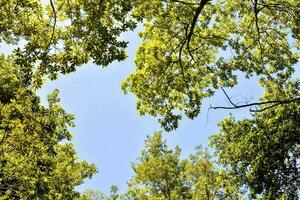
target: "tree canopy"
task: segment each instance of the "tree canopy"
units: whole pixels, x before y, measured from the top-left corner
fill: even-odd
[[[3,44],[10,45],[15,49],[11,52],[7,52],[7,56],[0,54],[0,172],[0,199],[73,199],[80,196],[79,192],[75,191],[75,187],[81,184],[85,178],[89,178],[96,173],[96,167],[84,161],[79,162],[71,140],[72,135],[67,128],[73,127],[73,116],[66,113],[59,104],[58,91],[54,91],[48,98],[49,107],[41,105],[40,99],[36,94],[36,89],[41,87],[46,78],[56,79],[59,74],[65,74],[75,71],[77,67],[92,61],[98,65],[105,66],[114,61],[120,61],[125,59],[127,42],[120,39],[120,33],[135,28],[135,23],[129,16],[132,6],[130,1],[119,1],[111,0],[105,1],[65,0],[51,0],[47,1],[35,0],[0,0],[0,48]]]
[[[144,29],[140,34],[142,42],[137,51],[135,60],[136,70],[124,81],[122,86],[124,91],[134,93],[137,98],[137,108],[140,114],[148,114],[158,117],[161,124],[165,130],[170,131],[178,127],[178,122],[182,117],[182,113],[192,119],[198,116],[203,98],[212,97],[216,90],[221,89],[225,92],[224,88],[236,86],[238,82],[238,74],[243,74],[248,78],[254,75],[261,79],[278,83],[283,83],[290,78],[298,62],[300,44],[299,40],[300,6],[299,0],[218,0],[214,1],[208,0],[193,1],[161,0],[148,1],[134,0],[133,16],[144,24]],[[299,93],[295,97],[299,103]],[[237,107],[233,102],[233,108]]]
[[[137,159],[137,163],[134,163],[132,167],[135,173],[129,184],[129,189],[127,193],[123,194],[125,199],[135,199],[156,200],[191,199],[195,200],[232,199],[240,199],[241,195],[240,190],[237,185],[234,178],[230,176],[231,172],[227,170],[219,168],[217,164],[212,159],[212,157],[207,150],[202,150],[201,146],[198,146],[195,153],[190,155],[187,159],[181,159],[180,154],[181,150],[177,145],[173,151],[168,147],[165,140],[163,140],[161,133],[156,133],[151,137],[148,136],[145,142],[145,149],[141,151],[141,156]]]
[[[17,45],[24,44],[24,48],[16,48],[14,51],[14,57],[18,64],[25,68],[30,75],[29,80],[33,82],[37,87],[41,86],[43,78],[48,77],[52,79],[56,79],[59,73],[65,74],[75,71],[77,66],[93,61],[98,65],[105,66],[116,60],[120,61],[126,59],[126,54],[125,49],[128,42],[120,40],[120,34],[125,31],[132,30],[135,26],[129,15],[132,6],[130,1],[105,0],[100,2],[96,0],[50,0],[49,2],[38,0],[1,0],[0,3],[0,42]]]
[[[58,91],[54,91],[48,98],[48,106],[42,106],[39,98],[33,90],[29,89],[23,81],[21,71],[8,60],[1,56],[0,59],[0,127],[0,199],[73,199],[80,194],[73,189],[82,183],[84,178],[89,178],[96,173],[96,167],[84,161],[79,162],[73,146],[70,142],[72,135],[67,129],[74,126],[72,121],[74,117],[63,110],[59,104]]]
[[[72,135],[67,129],[74,126],[72,121],[74,117],[66,113],[59,104],[58,91],[54,91],[48,98],[48,107],[41,105],[40,100],[36,93],[36,88],[40,88],[46,78],[56,79],[59,74],[65,74],[75,71],[77,67],[92,61],[98,65],[105,66],[116,60],[120,61],[125,59],[127,42],[120,39],[120,33],[135,28],[135,22],[128,16],[133,5],[128,1],[119,1],[111,0],[105,1],[65,0],[51,0],[47,1],[35,0],[0,0],[0,47],[4,44],[11,45],[15,48],[12,53],[8,52],[8,56],[0,55],[0,134],[1,138],[0,149],[0,199],[73,199],[80,196],[74,188],[82,183],[84,178],[89,178],[96,173],[96,167],[84,161],[79,162],[71,140]]]
[[[151,139],[149,136],[145,142],[146,149],[141,151],[141,156],[138,160],[138,163],[133,165],[133,169],[135,173],[135,175],[132,182],[138,184],[145,185],[145,189],[146,189],[150,199],[164,199],[168,200],[175,199],[188,199],[191,197],[189,193],[189,189],[190,185],[186,178],[185,170],[186,166],[186,161],[182,161],[179,157],[180,153],[180,149],[177,147],[174,152],[168,148],[165,141],[162,140],[161,134],[155,133]]]
[[[170,200],[177,199],[241,199],[249,194],[248,199],[299,199],[300,177],[299,169],[300,143],[300,80],[294,75],[299,67],[300,31],[300,0],[153,0],[149,1],[135,0],[0,0],[0,48],[4,44],[13,46],[14,50],[0,57],[0,199],[107,199],[111,200],[122,199]],[[104,67],[115,61],[120,61],[126,58],[127,41],[121,40],[121,34],[134,29],[139,22],[144,28],[140,35],[142,42],[137,50],[135,59],[136,71],[129,75],[122,84],[122,91],[134,93],[137,98],[137,109],[141,115],[147,114],[157,117],[163,129],[168,132],[176,129],[183,115],[193,119],[199,115],[203,99],[212,97],[217,90],[222,90],[230,105],[213,106],[214,109],[236,109],[251,106],[252,115],[247,119],[237,119],[232,116],[219,122],[220,132],[211,137],[211,145],[216,151],[216,160],[205,150],[198,148],[195,153],[184,159],[180,156],[181,148],[170,149],[159,132],[145,140],[145,148],[133,166],[134,175],[130,181],[128,191],[123,194],[118,194],[116,186],[112,186],[110,197],[98,191],[88,190],[81,195],[74,188],[97,172],[96,166],[85,161],[79,161],[71,141],[72,135],[69,130],[73,125],[74,116],[66,113],[59,104],[58,89],[48,96],[48,105],[42,105],[36,91],[41,87],[46,79],[57,79],[58,75],[73,72],[81,65],[91,62]],[[256,77],[264,93],[258,102],[239,104],[232,101],[225,88],[237,86],[240,77],[250,78]]]
[[[299,103],[292,103],[285,105],[280,105],[275,108],[270,108],[263,112],[257,113],[251,119],[235,120],[232,116],[220,122],[220,126],[221,132],[212,137],[212,143],[216,150],[221,162],[226,165],[231,166],[236,176],[240,179],[240,183],[245,186],[250,188],[250,192],[254,198],[258,198],[260,194],[267,199],[278,199],[281,195],[288,199],[298,199],[299,195],[300,181],[299,165],[300,151],[300,107]],[[269,85],[263,99],[272,99],[281,96],[288,99],[299,91],[299,82],[290,82],[285,85],[284,89],[280,90],[274,85]]]

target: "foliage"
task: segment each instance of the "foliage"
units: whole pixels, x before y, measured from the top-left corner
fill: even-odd
[[[119,196],[118,193],[118,187],[116,185],[112,185],[110,189],[111,189],[111,191],[110,198],[108,199],[113,200],[117,200]]]
[[[74,191],[74,187],[82,183],[83,179],[92,176],[96,171],[95,166],[83,161],[79,163],[73,146],[69,141],[73,138],[67,127],[73,127],[73,116],[68,114],[60,107],[56,91],[48,97],[49,107],[42,106],[33,88],[41,87],[44,78],[56,79],[59,73],[65,74],[76,70],[76,67],[91,61],[99,65],[105,66],[116,60],[120,61],[126,58],[125,48],[128,42],[120,40],[120,33],[135,28],[135,22],[130,19],[129,15],[132,8],[130,1],[124,1],[108,0],[99,2],[95,0],[51,0],[47,1],[37,0],[0,0],[0,45],[6,44],[16,46],[14,50],[8,57],[0,56],[0,150],[0,199],[73,199],[80,194]]]
[[[299,169],[300,147],[300,107],[299,103],[292,103],[284,105],[279,105],[253,115],[251,119],[236,120],[232,117],[227,118],[220,123],[221,133],[212,137],[212,143],[215,147],[222,163],[231,167],[242,185],[250,188],[250,192],[253,198],[258,198],[261,194],[264,199],[277,199],[281,196],[291,199],[299,199],[300,177]],[[299,80],[286,83],[281,87],[275,84],[267,84],[263,100],[278,98],[285,98],[289,99],[300,91]]]
[[[106,199],[105,194],[104,194],[100,191],[93,190],[87,189],[89,190],[85,190],[81,196],[82,197],[77,198],[77,200],[104,200]]]
[[[248,78],[254,75],[258,76],[263,80],[281,83],[285,82],[292,74],[299,59],[300,37],[299,32],[300,4],[299,0],[217,0],[213,1],[209,0],[194,1],[162,0],[145,1],[141,0],[134,0],[133,16],[139,21],[144,23],[144,31],[140,33],[143,42],[138,48],[135,62],[137,70],[124,81],[122,86],[125,93],[132,92],[137,96],[137,108],[140,114],[148,114],[158,117],[161,124],[165,130],[170,131],[178,127],[178,122],[182,117],[182,113],[192,119],[199,114],[203,98],[211,97],[219,87],[234,87],[238,82],[237,72],[242,72]]]
[[[209,154],[207,149],[203,150],[201,146],[198,146],[195,153],[190,155],[187,163],[187,167],[186,172],[190,181],[191,181],[192,185],[191,189],[192,193],[192,199],[197,200],[203,200],[226,199],[241,199],[242,195],[240,190],[232,173],[227,169],[223,169],[218,166],[218,164],[213,161],[213,157]]]
[[[155,133],[151,139],[149,136],[145,142],[146,149],[142,151],[140,158],[138,159],[138,163],[134,164],[133,167],[135,174],[132,184],[140,184],[144,185],[149,188],[148,192],[151,197],[150,199],[188,199],[190,195],[188,191],[189,185],[186,180],[185,169],[186,165],[186,161],[180,159],[180,149],[177,147],[174,152],[168,148],[160,133]]]
[[[96,172],[96,168],[85,161],[78,162],[75,150],[70,140],[72,136],[67,127],[73,127],[73,116],[68,114],[60,107],[57,90],[48,97],[49,107],[42,106],[34,88],[41,87],[44,78],[56,79],[59,73],[65,74],[76,70],[76,67],[91,61],[99,65],[105,66],[116,60],[120,61],[126,58],[125,48],[128,42],[120,40],[120,34],[125,31],[134,29],[135,24],[129,17],[132,6],[129,1],[122,1],[108,0],[99,2],[95,0],[51,0],[47,1],[37,0],[0,0],[0,45],[7,44],[16,47],[8,57],[0,56],[0,177],[0,199],[73,199],[80,194],[74,191],[75,186],[81,184],[84,178],[89,178]]]
[[[106,195],[100,191],[95,190],[91,190],[89,189],[84,191],[80,198],[75,199],[78,200],[117,200],[119,197],[118,191],[118,187],[114,185],[112,185],[110,189],[111,189],[111,192],[109,196]]]
[[[48,107],[42,106],[39,98],[31,88],[25,86],[22,78],[22,71],[1,55],[0,60],[0,139],[0,199],[44,199],[73,199],[80,194],[73,189],[77,186],[81,184],[85,178],[90,178],[96,171],[95,166],[83,161],[79,162],[74,149],[73,144],[69,142],[73,135],[67,129],[74,126],[72,121],[74,117],[63,110],[59,104],[58,92],[56,89],[48,98]]]
[[[240,197],[239,189],[233,179],[226,170],[217,168],[215,163],[211,161],[211,157],[207,151],[203,151],[199,146],[196,153],[191,155],[188,159],[180,159],[180,148],[176,146],[175,150],[170,150],[167,146],[160,133],[155,133],[152,137],[148,137],[145,143],[146,149],[143,150],[139,158],[137,163],[133,164],[133,168],[135,173],[130,183],[128,192],[122,196],[124,199],[139,200],[148,200],[181,199],[210,200],[218,198],[235,199],[239,199]]]
[[[151,200],[174,199],[241,199],[240,188],[249,188],[250,198],[277,199],[298,199],[300,183],[299,170],[300,115],[299,99],[299,81],[291,79],[299,60],[300,36],[300,0],[202,0],[198,1],[162,0],[143,1],[139,0],[122,1],[112,0],[13,0],[0,0],[0,45],[5,44],[18,46],[8,57],[0,56],[0,199],[147,199]],[[183,114],[192,119],[198,116],[203,98],[211,97],[219,88],[232,87],[239,83],[237,74],[243,74],[248,78],[258,75],[260,84],[266,91],[256,111],[251,119],[235,120],[232,116],[220,123],[221,133],[212,137],[212,142],[223,168],[213,161],[207,150],[197,149],[196,153],[185,159],[180,158],[180,148],[169,149],[161,134],[156,133],[145,141],[146,146],[137,162],[132,165],[135,173],[129,184],[129,191],[119,196],[116,186],[111,188],[111,195],[107,196],[97,191],[88,190],[81,196],[73,189],[96,172],[95,166],[83,161],[79,162],[71,141],[72,135],[67,129],[73,126],[73,116],[66,113],[59,105],[58,91],[54,91],[48,98],[48,106],[42,106],[34,89],[41,87],[45,78],[56,79],[59,74],[65,74],[75,71],[77,67],[92,61],[98,65],[106,66],[114,61],[125,60],[127,42],[120,39],[121,33],[135,28],[137,22],[144,23],[144,31],[140,33],[143,42],[138,49],[135,62],[136,70],[123,82],[122,87],[125,93],[132,92],[137,96],[137,107],[141,115],[148,114],[158,117],[163,128],[167,131],[175,130]]]
[[[24,48],[16,48],[14,51],[14,60],[30,74],[30,79],[37,88],[41,86],[43,77],[47,76],[52,79],[56,79],[59,72],[65,74],[76,70],[76,67],[86,63],[92,60],[98,65],[106,66],[114,60],[124,60],[126,57],[125,49],[127,45],[126,41],[119,40],[120,34],[125,31],[131,30],[135,27],[135,23],[128,17],[132,7],[130,1],[105,0],[100,2],[96,0],[51,0],[47,1],[35,0],[0,0],[0,42],[17,45],[24,44]]]

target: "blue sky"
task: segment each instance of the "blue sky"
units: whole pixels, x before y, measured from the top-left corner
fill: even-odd
[[[130,178],[133,173],[131,169],[131,162],[135,161],[144,146],[144,141],[147,135],[152,133],[161,129],[157,121],[153,117],[147,116],[139,116],[135,107],[135,98],[133,94],[124,95],[120,88],[121,81],[135,69],[134,62],[135,51],[140,41],[136,31],[132,33],[125,33],[122,37],[130,42],[128,50],[129,57],[126,61],[118,63],[113,63],[106,68],[102,68],[91,63],[81,67],[74,73],[65,76],[61,76],[58,80],[51,82],[49,80],[39,92],[44,102],[47,95],[57,87],[60,91],[61,103],[63,107],[67,112],[75,114],[75,120],[76,126],[73,130],[75,147],[78,153],[80,160],[86,160],[97,165],[99,173],[90,180],[86,180],[84,184],[78,187],[79,192],[85,189],[96,189],[108,193],[109,187],[113,184],[118,185],[120,191],[125,191],[127,187],[126,183]],[[211,110],[208,114],[208,109],[209,105],[222,105],[227,104],[226,98],[220,91],[213,97],[204,101],[201,114],[196,120],[190,120],[185,118],[181,121],[180,126],[176,131],[169,133],[163,133],[170,147],[177,145],[181,147],[183,156],[193,152],[194,147],[200,144],[206,146],[209,135],[218,132],[217,123],[220,120],[228,116],[229,112],[222,110]],[[239,85],[232,90],[227,91],[234,98],[238,100],[244,100],[258,97],[262,94],[257,84],[256,79],[248,80],[242,79]],[[249,116],[249,108],[239,110],[233,110],[234,116],[240,118]]]

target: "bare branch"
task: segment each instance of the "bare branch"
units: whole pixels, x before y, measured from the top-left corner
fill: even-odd
[[[261,112],[273,107],[280,105],[287,104],[291,103],[300,102],[300,97],[296,97],[296,98],[281,100],[274,100],[259,102],[252,103],[240,105],[231,104],[234,106],[210,106],[209,110],[210,109],[232,109],[230,110],[235,109],[243,108],[247,107],[258,106],[271,104],[271,105],[261,109],[250,109],[251,112]]]
[[[231,99],[228,95],[224,88],[222,86],[221,89],[230,103],[233,107],[237,107],[237,105],[233,103]]]

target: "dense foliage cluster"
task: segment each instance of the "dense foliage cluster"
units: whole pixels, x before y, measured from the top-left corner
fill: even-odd
[[[242,184],[249,187],[252,196],[257,198],[257,195],[262,194],[269,199],[276,199],[283,195],[289,199],[297,199],[299,195],[300,181],[299,163],[300,153],[300,103],[289,103],[291,104],[277,106],[276,109],[268,109],[265,111],[254,114],[253,119],[235,120],[232,116],[220,122],[221,133],[213,136],[212,143],[216,148],[218,156],[223,164],[230,165]],[[280,90],[273,85],[269,85],[263,98],[264,99],[283,97],[287,98],[291,98],[295,93],[299,93],[300,86],[300,82],[289,82]]]
[[[133,16],[144,23],[144,31],[140,34],[142,42],[137,51],[135,63],[137,69],[123,82],[123,91],[132,92],[137,96],[137,108],[141,115],[148,114],[157,116],[165,130],[170,131],[178,127],[178,122],[182,117],[182,112],[191,119],[197,117],[200,111],[202,100],[213,95],[218,88],[235,86],[238,82],[237,72],[241,72],[248,78],[254,75],[258,76],[263,80],[274,81],[280,84],[288,80],[293,72],[299,58],[300,39],[300,4],[299,0],[202,0],[198,1],[156,0],[150,1],[134,0]]]
[[[73,136],[67,129],[73,126],[73,116],[65,112],[59,105],[58,91],[54,91],[48,98],[48,107],[42,106],[39,98],[32,89],[26,87],[21,77],[22,77],[22,71],[1,55],[0,63],[0,123],[0,199],[63,199],[73,199],[80,194],[74,191],[75,186],[81,184],[84,178],[90,178],[96,171],[95,166],[83,161],[79,163],[73,145],[69,142]]]
[[[234,199],[239,199],[239,190],[238,185],[234,181],[234,177],[230,177],[230,172],[223,169],[219,169],[214,161],[212,161],[211,156],[206,150],[202,150],[201,146],[197,147],[196,152],[185,159],[180,159],[180,148],[177,146],[174,151],[168,148],[160,133],[155,133],[152,137],[148,137],[145,143],[146,149],[142,151],[137,163],[133,165],[133,167],[135,174],[132,180],[129,184],[129,199],[144,199],[155,200],[164,199],[168,200],[177,199],[179,200],[190,199],[196,200],[201,199],[208,200],[229,198]]]
[[[120,34],[125,31],[131,30],[135,27],[135,23],[130,19],[129,12],[132,6],[130,1],[124,1],[106,0],[100,2],[96,0],[52,0],[48,1],[34,0],[0,0],[0,41],[10,44],[24,44],[24,48],[17,48],[14,52],[15,58],[22,67],[26,68],[32,77],[27,77],[34,81],[36,86],[41,86],[43,78],[46,76],[52,79],[56,79],[59,73],[65,74],[75,71],[76,67],[91,61],[95,62],[97,65],[106,66],[114,60],[120,61],[126,59],[126,54],[125,49],[127,45],[126,41],[119,40]]]

